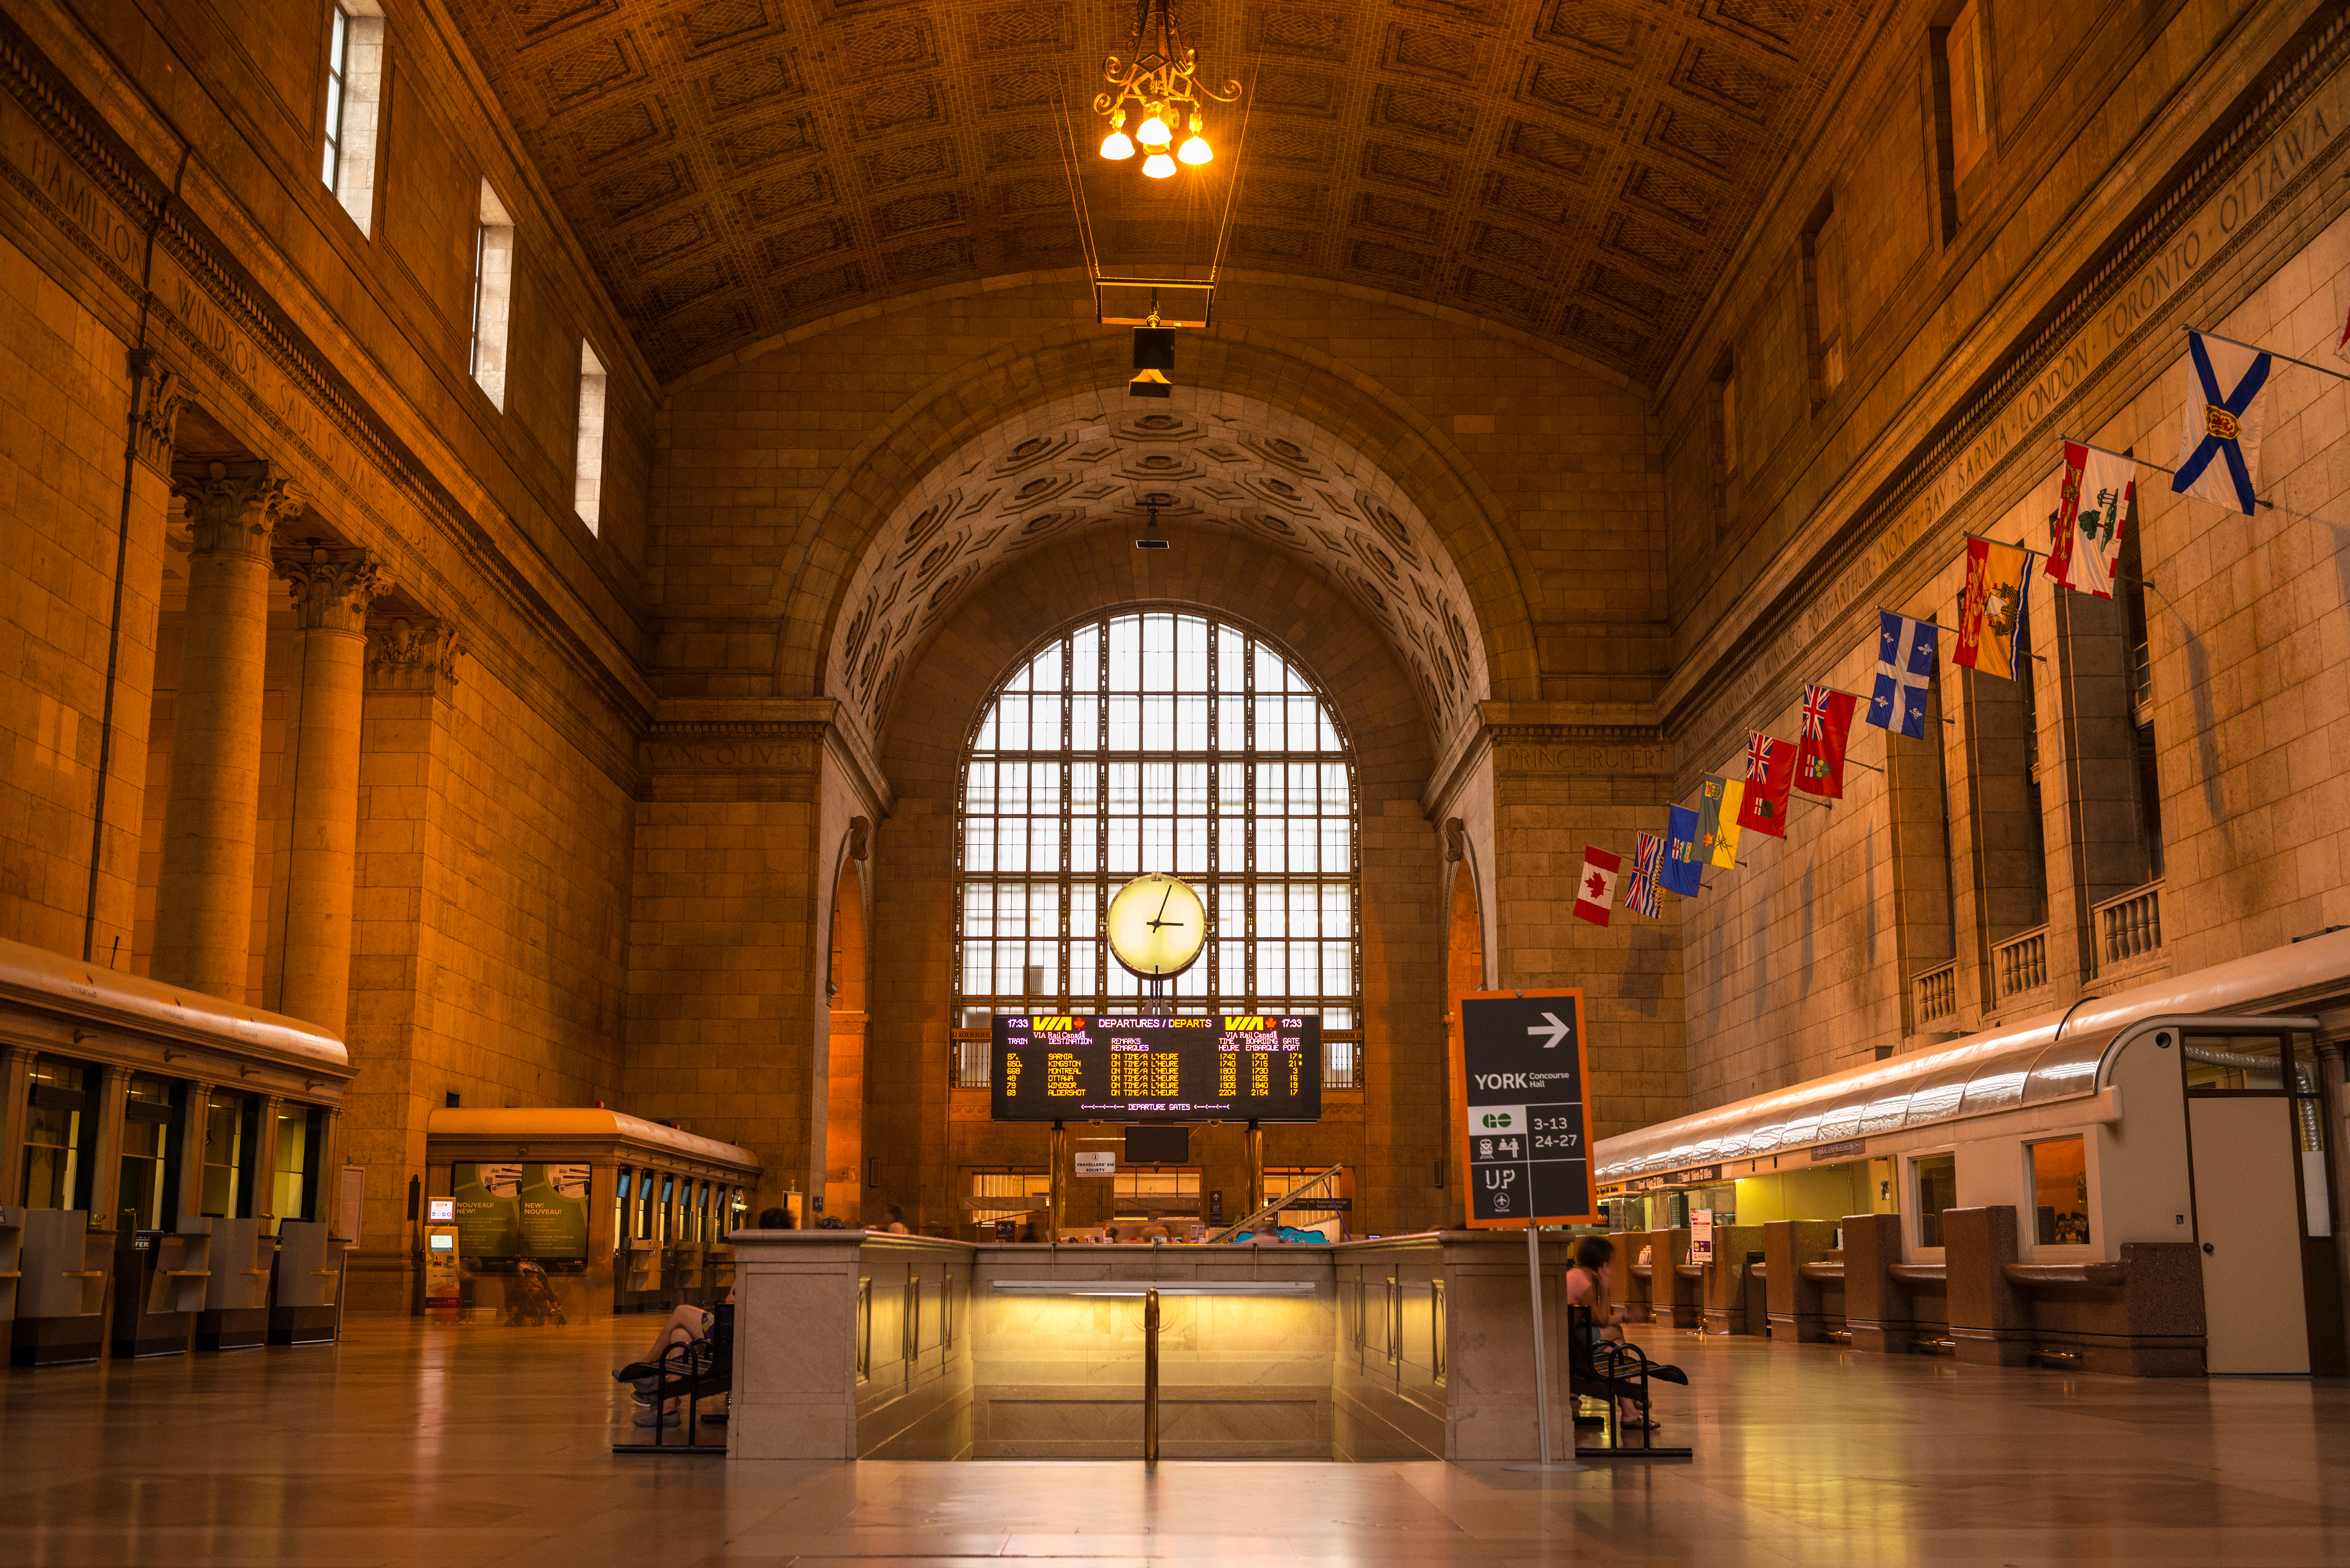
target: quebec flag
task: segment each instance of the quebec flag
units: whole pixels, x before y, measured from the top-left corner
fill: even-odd
[[[2270,354],[2224,338],[2189,331],[2189,355],[2192,376],[2183,416],[2180,452],[2171,489],[2251,516],[2255,511],[2254,482],[2262,422],[2259,397],[2269,382],[2272,363]]]
[[[1880,609],[1881,632],[1877,672],[1866,722],[1883,729],[1896,730],[1910,739],[1924,739],[1927,701],[1935,665],[1937,628],[1933,624]]]

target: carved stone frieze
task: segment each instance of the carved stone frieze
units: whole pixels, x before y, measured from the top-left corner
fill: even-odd
[[[169,479],[179,410],[188,398],[186,382],[151,350],[133,349],[129,354],[130,368],[138,381],[139,389],[132,437],[139,461],[159,475]]]

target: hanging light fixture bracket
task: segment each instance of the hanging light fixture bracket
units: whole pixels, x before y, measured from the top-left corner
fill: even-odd
[[[1120,162],[1143,151],[1145,175],[1160,180],[1173,175],[1180,164],[1204,164],[1214,157],[1205,133],[1201,102],[1232,103],[1240,98],[1243,85],[1233,78],[1218,84],[1201,79],[1196,50],[1183,39],[1174,0],[1137,0],[1132,54],[1107,57],[1103,74],[1112,88],[1096,97],[1093,111],[1107,119],[1109,128],[1099,150],[1105,159]],[[1136,125],[1130,136],[1127,130],[1130,108]]]

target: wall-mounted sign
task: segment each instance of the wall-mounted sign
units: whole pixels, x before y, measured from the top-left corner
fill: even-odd
[[[1319,1016],[1224,1015],[1178,1017],[1040,1015],[998,1016],[992,1022],[991,1112],[994,1121],[1317,1121],[1321,1111],[1323,1053]]]
[[[1866,1138],[1851,1138],[1814,1147],[1810,1152],[1811,1162],[1815,1163],[1853,1158],[1860,1156],[1865,1152]]]
[[[1721,1179],[1721,1168],[1717,1164],[1679,1172],[1640,1178],[1626,1182],[1619,1190],[1627,1194],[1646,1193],[1714,1183]]]
[[[1697,1263],[1711,1262],[1714,1255],[1714,1218],[1712,1210],[1699,1209],[1690,1210],[1691,1239],[1691,1262]]]
[[[1075,1172],[1077,1176],[1107,1178],[1116,1175],[1116,1152],[1107,1150],[1080,1150],[1074,1154]]]
[[[584,1164],[469,1162],[453,1165],[451,1201],[463,1254],[481,1259],[526,1258],[554,1260],[584,1260],[587,1254],[589,1168]]]
[[[1461,1164],[1470,1174],[1469,1224],[1473,1229],[1593,1222],[1599,1219],[1591,1177],[1582,992],[1571,990],[1471,993],[1460,1001],[1451,1062]]]

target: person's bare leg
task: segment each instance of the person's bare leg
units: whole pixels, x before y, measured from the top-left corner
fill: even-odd
[[[691,1306],[679,1306],[674,1309],[657,1334],[643,1360],[657,1363],[664,1351],[671,1345],[690,1341],[700,1336],[705,1309]]]

